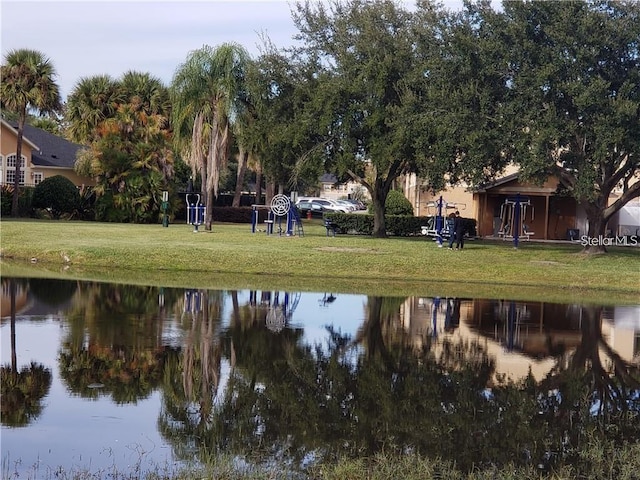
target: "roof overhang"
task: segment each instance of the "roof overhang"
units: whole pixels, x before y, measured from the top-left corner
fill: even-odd
[[[16,138],[18,136],[18,132],[10,123],[3,119],[0,119],[2,125],[4,126],[11,131],[16,135]],[[29,145],[33,150],[40,151],[40,148],[31,141],[26,137],[23,136],[23,142]]]

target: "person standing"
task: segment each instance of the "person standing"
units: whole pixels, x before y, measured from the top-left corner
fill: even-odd
[[[446,222],[447,224],[447,229],[449,237],[449,241],[448,248],[451,249],[455,240],[455,230],[454,228],[456,215],[455,213],[451,213],[447,218]]]
[[[453,226],[452,239],[455,235],[456,246],[456,250],[462,250],[464,246],[464,235],[465,231],[463,218],[460,215],[459,211],[456,211]],[[450,249],[452,249],[453,241],[450,241]]]

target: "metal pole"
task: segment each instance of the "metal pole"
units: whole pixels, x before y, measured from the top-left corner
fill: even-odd
[[[518,248],[520,228],[520,218],[521,214],[520,209],[521,208],[520,195],[518,192],[516,195],[516,199],[514,207],[513,236],[514,248]]]
[[[438,246],[442,248],[442,237],[441,233],[442,227],[442,219],[443,198],[444,197],[440,196],[438,202],[438,206],[436,218],[436,226],[437,238]]]

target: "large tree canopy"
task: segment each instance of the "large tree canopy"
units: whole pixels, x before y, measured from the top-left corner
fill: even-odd
[[[550,174],[558,176],[562,188],[576,199],[586,212],[589,224],[588,235],[594,239],[606,234],[606,222],[630,200],[640,195],[640,4],[636,2],[598,1],[583,2],[507,2],[503,8],[508,24],[504,40],[508,44],[515,118],[517,122],[512,137],[515,155],[524,175],[531,178],[543,178]],[[586,250],[603,251],[604,245],[587,245]],[[609,205],[612,193],[618,194],[615,202]]]
[[[412,72],[415,61],[411,31],[410,13],[391,1],[383,0],[371,2],[358,0],[344,2],[319,3],[309,2],[295,6],[294,20],[300,32],[304,55],[321,65],[325,88],[318,88],[315,95],[322,95],[320,102],[328,113],[325,129],[331,140],[326,150],[336,164],[338,175],[347,174],[369,190],[374,204],[374,236],[386,237],[384,210],[386,197],[394,182],[400,175],[412,169],[411,135],[401,111],[405,79]]]
[[[463,181],[471,185],[481,183],[500,173],[511,158],[505,139],[509,130],[509,109],[512,92],[508,85],[507,64],[504,60],[505,45],[501,28],[503,24],[501,17],[485,3],[468,4],[462,12],[441,12],[429,0],[418,2],[414,20],[416,66],[405,103],[405,118],[411,126],[411,135],[417,161],[417,171],[424,184],[434,192]]]
[[[251,121],[245,132],[246,139],[250,141],[258,155],[268,181],[267,193],[304,190],[315,187],[318,179],[324,171],[325,150],[328,136],[323,128],[322,107],[318,105],[318,91],[323,85],[319,79],[322,75],[316,64],[307,58],[302,60],[294,55],[289,56],[284,52],[278,52],[273,45],[267,44],[265,50],[253,63],[248,75],[248,86],[250,98]]]
[[[96,219],[114,221],[154,222],[159,219],[161,204],[160,192],[168,188],[167,182],[173,175],[173,159],[169,121],[170,107],[168,90],[159,79],[143,72],[129,71],[119,81],[103,75],[81,79],[73,90],[69,98],[66,116],[69,126],[69,135],[76,141],[87,144],[91,147],[82,153],[76,164],[76,172],[97,179],[95,190],[98,197],[96,208]]]

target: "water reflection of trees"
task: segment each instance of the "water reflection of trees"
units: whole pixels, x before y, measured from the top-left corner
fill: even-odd
[[[494,362],[481,343],[439,339],[426,333],[419,343],[402,328],[399,311],[404,299],[369,297],[366,320],[353,338],[330,329],[328,345],[309,345],[301,343],[302,331],[289,327],[276,334],[267,328],[264,312],[238,302],[235,296],[228,329],[220,328],[215,360],[208,363],[216,373],[226,357],[230,371],[225,388],[183,390],[185,384],[178,383],[180,364],[165,377],[171,385],[160,420],[163,432],[183,455],[196,452],[205,456],[220,452],[299,465],[310,459],[368,455],[382,451],[399,453],[409,451],[455,461],[464,470],[487,464],[551,464],[556,461],[569,461],[585,440],[585,431],[606,435],[615,427],[618,441],[638,441],[637,404],[637,367],[621,361],[608,346],[609,357],[616,367],[610,375],[608,369],[598,367],[598,351],[605,345],[598,323],[583,323],[583,342],[570,361],[566,357],[558,358],[558,369],[540,383],[531,376],[517,382],[496,379]],[[594,398],[606,401],[609,407],[594,410]],[[196,329],[209,332],[210,328],[204,318]],[[611,414],[614,403],[619,411],[626,410],[627,417]],[[202,377],[201,364],[193,381]],[[603,394],[602,381],[612,393]],[[632,411],[636,421],[625,423]]]
[[[19,368],[17,361],[16,314],[16,298],[18,290],[24,291],[28,289],[28,281],[14,278],[2,280],[3,293],[7,290],[10,306],[10,336],[11,360],[10,365],[3,365],[0,369],[0,419],[2,424],[13,427],[25,426],[38,417],[43,411],[42,399],[47,395],[51,385],[52,379],[51,371],[39,363],[31,362],[29,366]]]
[[[602,307],[587,305],[582,307],[581,326],[581,340],[574,350],[559,354],[554,368],[540,385],[540,390],[550,392],[543,399],[547,415],[553,415],[556,424],[572,434],[572,444],[579,442],[578,436],[583,432],[571,427],[575,423],[581,424],[592,418],[598,422],[593,427],[620,441],[638,441],[640,418],[640,364],[624,360],[610,345],[603,336],[602,327],[603,316]]]
[[[368,297],[365,320],[352,337],[327,326],[327,344],[314,345],[303,342],[304,329],[290,325],[283,309],[282,326],[273,308],[282,297],[251,291],[248,302],[240,302],[238,292],[166,290],[160,296],[157,288],[80,282],[73,290],[62,285],[52,297],[58,302],[73,296],[66,313],[68,326],[59,357],[60,374],[71,392],[90,398],[108,394],[117,402],[135,402],[161,387],[162,405],[157,426],[180,458],[207,457],[219,453],[234,454],[258,461],[264,459],[299,465],[317,458],[356,457],[381,452],[410,452],[451,460],[464,470],[487,464],[572,462],[587,439],[601,436],[619,444],[640,440],[639,365],[623,360],[602,335],[602,309],[583,306],[578,340],[563,348],[554,343],[555,367],[546,378],[536,382],[533,375],[518,381],[509,381],[496,374],[496,360],[489,354],[484,341],[465,341],[419,328],[412,330],[406,327],[406,298]],[[18,372],[17,365],[9,371],[3,366],[2,421],[17,424],[34,418],[41,411],[40,402],[52,381],[33,366],[31,379],[9,384],[7,372]],[[445,327],[458,328],[460,304],[452,299],[442,299],[431,311],[445,316]],[[38,387],[11,398],[7,387],[18,383]],[[165,340],[167,321],[179,333],[171,345]],[[12,404],[22,408],[15,418],[7,416]]]
[[[79,285],[76,299],[67,313],[68,331],[59,355],[60,375],[70,391],[86,398],[96,398],[102,395],[110,395],[116,403],[131,403],[147,397],[162,381],[165,358],[172,354],[172,349],[162,344],[162,329],[165,312],[158,304],[158,289],[153,287],[108,284],[87,282]],[[172,303],[170,292],[164,302]]]

